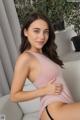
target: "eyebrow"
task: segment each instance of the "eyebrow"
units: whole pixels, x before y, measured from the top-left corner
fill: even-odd
[[[41,28],[34,28],[32,29],[36,29],[36,30]],[[43,30],[49,31],[49,29],[45,29]]]

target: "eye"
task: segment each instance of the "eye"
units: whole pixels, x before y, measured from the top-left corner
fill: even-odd
[[[39,30],[34,30],[35,33],[39,33],[41,31]]]
[[[46,34],[49,34],[49,31],[47,30],[43,32]]]

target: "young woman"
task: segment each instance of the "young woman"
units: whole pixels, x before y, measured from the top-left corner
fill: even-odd
[[[80,120],[80,103],[74,103],[71,95],[64,81],[62,74],[63,63],[58,57],[56,50],[57,47],[55,43],[55,35],[51,25],[49,21],[45,16],[38,13],[34,13],[30,15],[30,17],[26,20],[26,24],[23,27],[21,33],[22,37],[22,41],[20,49],[21,54],[19,56],[16,62],[15,68],[14,71],[13,80],[11,88],[11,100],[15,102],[31,100],[32,99],[39,97],[41,98],[40,100],[41,104],[40,111],[40,120]],[[27,78],[35,85],[37,89],[32,91],[23,91],[23,87],[26,79]]]

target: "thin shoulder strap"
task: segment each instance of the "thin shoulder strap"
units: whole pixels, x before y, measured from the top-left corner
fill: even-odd
[[[38,54],[34,52],[26,51],[24,52],[32,56],[33,56],[39,60],[40,61],[38,57]]]
[[[31,54],[29,55],[33,55],[42,65],[44,63],[43,59],[43,55],[39,53],[29,51],[25,51],[25,52]]]

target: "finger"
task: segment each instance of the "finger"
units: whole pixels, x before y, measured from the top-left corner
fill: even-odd
[[[61,89],[62,90],[63,89],[63,85],[61,84],[57,84],[56,87],[56,89]]]
[[[62,91],[61,87],[60,89],[56,89],[55,92],[57,93],[61,93]]]
[[[56,91],[62,91],[62,86],[58,86],[54,89],[56,89]]]
[[[62,85],[56,85],[55,90],[57,91],[61,91],[63,89]]]
[[[56,91],[55,94],[56,95],[60,95],[60,92]]]
[[[53,80],[51,80],[48,82],[49,84],[53,83]]]
[[[62,90],[63,89],[57,89],[56,88],[55,93],[61,94]]]
[[[63,85],[61,83],[57,83],[55,84],[57,87],[61,87]]]
[[[57,93],[61,92],[61,89],[56,89],[56,93],[59,92]]]
[[[60,95],[60,93],[58,92],[56,93],[54,94],[56,95]]]

